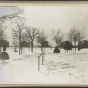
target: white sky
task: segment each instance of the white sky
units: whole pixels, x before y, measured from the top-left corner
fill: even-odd
[[[81,31],[85,32],[86,36],[88,37],[87,33],[88,35],[88,6],[18,6],[18,7],[22,8],[26,8],[24,10],[24,14],[21,16],[23,16],[27,19],[26,20],[27,25],[34,27],[36,27],[40,29],[40,30],[44,30],[48,35],[50,33],[50,29],[53,29],[53,27],[56,31],[58,28],[61,29],[62,33],[65,33],[66,34],[70,29],[74,27],[78,29],[79,30],[83,30]],[[7,31],[11,31],[10,29]]]
[[[58,28],[61,29],[62,33],[65,33],[66,34],[70,29],[74,27],[78,29],[78,30],[82,30],[86,35],[87,38],[88,36],[87,37],[88,31],[88,7],[86,6],[78,6],[80,7],[76,6],[27,6],[24,11],[24,17],[26,17],[27,23],[30,26],[36,27],[40,29],[41,31],[42,29],[48,34],[50,33],[50,29],[53,29],[53,27],[56,31]],[[22,8],[24,8],[23,6]]]
[[[28,6],[30,7],[26,7],[24,11],[24,17],[26,17],[27,23],[28,25],[42,29],[49,31],[48,29],[51,28],[51,29],[53,28],[57,29],[59,28],[63,31],[61,32],[66,32],[72,28],[73,27],[75,27],[80,30],[84,30],[86,28],[88,21],[88,7],[83,7],[67,6]]]

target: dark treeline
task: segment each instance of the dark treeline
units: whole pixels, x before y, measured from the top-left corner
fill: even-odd
[[[39,28],[32,27],[28,25],[26,25],[26,19],[23,17],[18,16],[19,14],[15,15],[13,15],[11,16],[10,14],[10,17],[8,16],[0,20],[0,40],[6,40],[7,37],[5,33],[5,30],[7,26],[5,26],[5,21],[7,21],[8,19],[5,18],[9,18],[9,20],[11,23],[11,25],[14,25],[14,27],[11,27],[12,31],[12,39],[13,39],[12,43],[15,48],[15,52],[16,50],[17,45],[19,48],[19,55],[22,54],[22,47],[27,47],[25,46],[29,47],[32,52],[33,52],[34,42],[36,42],[39,44],[35,46],[37,47],[41,47],[42,42],[47,41],[49,45],[46,47],[52,47],[48,40],[48,39],[50,36],[53,41],[54,42],[57,44],[55,45],[61,48],[67,49],[68,47],[68,51],[70,49],[71,51],[71,48],[75,48],[75,52],[76,50],[76,48],[84,48],[85,44],[86,43],[88,42],[87,41],[82,31],[80,31],[76,28],[75,27],[70,29],[70,30],[66,35],[66,33],[64,34],[60,31],[62,30],[58,28],[56,31],[53,27],[53,29],[50,29],[50,34],[46,35],[47,31],[46,32],[46,33],[42,30],[41,32]],[[86,45],[87,47],[87,43]]]

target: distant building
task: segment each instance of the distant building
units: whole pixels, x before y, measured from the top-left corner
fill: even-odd
[[[83,43],[83,48],[88,48],[88,41],[86,40],[84,40]]]
[[[9,47],[9,41],[5,40],[0,40],[0,47],[3,47],[5,45],[7,47]]]
[[[61,41],[60,47],[61,47],[67,50],[71,50],[72,48],[72,43],[69,41],[63,41],[62,43]]]
[[[24,42],[21,42],[21,46],[24,47],[30,47],[30,43],[26,41],[22,41]]]
[[[79,41],[78,44],[78,48],[88,48],[88,41],[86,40],[82,40],[84,41]]]
[[[43,41],[41,44],[41,47],[48,47],[48,42],[47,41]]]

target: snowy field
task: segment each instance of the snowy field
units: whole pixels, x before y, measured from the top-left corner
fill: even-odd
[[[0,60],[0,82],[30,82],[88,82],[88,49],[83,49],[79,51],[77,50],[76,52],[73,50],[67,53],[65,53],[65,50],[61,49],[61,53],[58,54],[54,54],[53,52],[54,48],[46,48],[45,50],[46,54],[45,52],[44,64],[42,66],[42,60],[39,62],[41,62],[40,67],[40,71],[38,71],[38,56],[39,56],[41,51],[40,48],[34,48],[34,53],[31,53],[28,48],[25,48],[22,55],[19,55],[19,53],[12,50],[14,49],[10,47],[6,49],[10,57],[10,59],[5,61],[5,63],[1,63],[4,61]]]

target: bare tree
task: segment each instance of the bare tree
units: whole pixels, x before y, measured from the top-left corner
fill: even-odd
[[[3,41],[4,40],[6,39],[5,30],[6,27],[4,26],[2,21],[0,21],[0,52],[1,54],[1,49]]]
[[[72,44],[73,38],[73,33],[71,29],[68,34],[67,32],[67,38]]]
[[[4,22],[3,23],[8,20],[11,20],[12,18],[19,17],[18,15],[23,13],[23,12],[25,8],[21,9],[17,12],[9,15],[5,15],[1,17],[0,16],[0,21]]]
[[[76,44],[78,40],[78,30],[76,28],[72,28],[69,33],[69,39],[75,43],[75,52],[76,50]]]
[[[19,44],[18,45],[19,41],[18,43],[17,39],[13,38],[12,44],[14,45],[15,49],[14,51],[16,52],[17,51],[17,47]]]
[[[20,50],[22,55],[22,44],[21,44],[23,39],[22,35],[23,37],[22,33],[25,27],[25,18],[19,17],[18,16],[14,22],[15,26],[16,24],[15,28],[16,29],[12,28],[13,38],[14,40],[14,38],[18,40],[19,42],[19,56],[20,54]]]
[[[75,52],[76,50],[76,45],[77,47],[76,43],[84,39],[84,37],[83,33],[78,30],[79,29],[73,28],[72,28],[68,34],[67,33],[68,39],[72,42],[70,43],[74,42],[75,44]]]
[[[47,35],[45,34],[43,30],[40,32],[39,30],[39,33],[37,37],[37,42],[41,44],[44,40],[45,42],[47,38]]]
[[[41,33],[39,30],[39,33],[37,37],[37,42],[40,44],[42,44],[42,42],[47,40],[47,36],[42,29]],[[41,46],[41,53],[43,49]]]
[[[18,15],[23,13],[23,12],[25,8],[24,9],[20,9],[18,12],[8,15],[4,15],[1,17],[0,18],[0,40],[6,39],[6,34],[4,34],[4,31],[6,30],[2,29],[6,27],[1,24],[5,24],[5,22],[9,20],[12,21],[10,20],[16,17],[20,17]],[[0,53],[1,51],[1,46],[0,48]],[[1,41],[1,43],[2,43],[2,42]]]
[[[85,37],[86,36],[82,33],[84,32],[78,31],[78,42],[82,41]]]
[[[60,45],[60,44],[63,39],[63,34],[62,34],[60,29],[58,29],[55,33],[55,30],[53,28],[51,31],[52,34],[51,34],[53,41],[58,45],[56,46]]]
[[[38,34],[39,34],[39,30],[36,28],[27,26],[25,29],[26,29],[26,37],[30,43],[31,47],[31,51],[33,52],[33,47],[34,43],[33,45],[35,38],[37,38]]]

